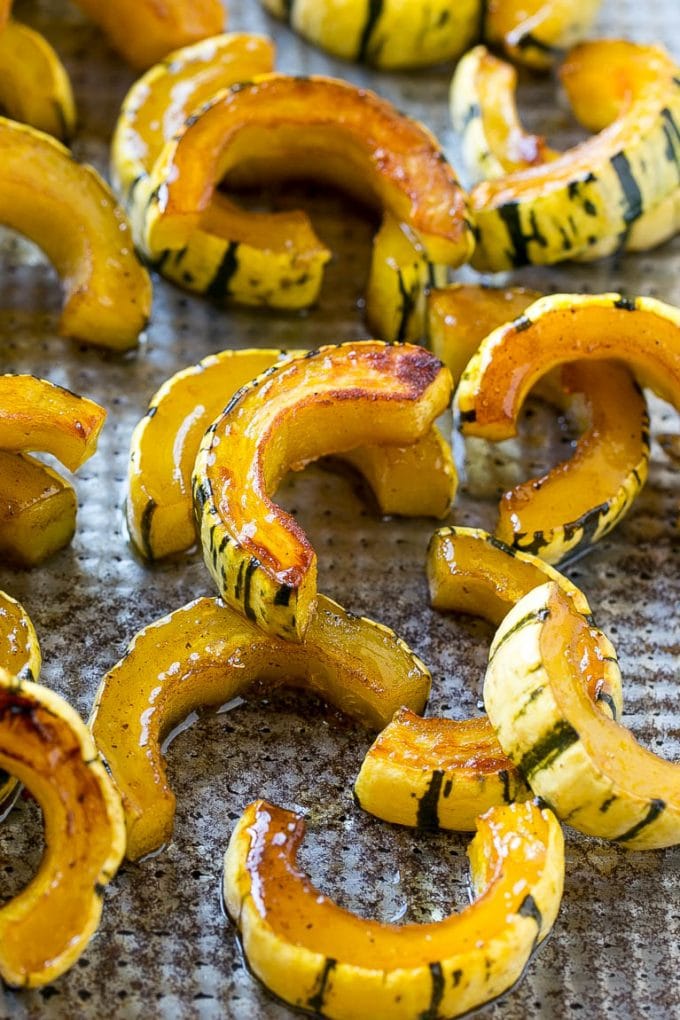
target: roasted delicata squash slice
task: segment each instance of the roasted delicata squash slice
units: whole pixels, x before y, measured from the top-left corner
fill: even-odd
[[[32,29],[11,19],[0,33],[0,110],[12,119],[23,122],[65,141],[71,137],[75,128],[76,116],[74,100],[68,75],[56,52],[44,37]]]
[[[323,269],[331,254],[316,236],[309,220],[302,212],[278,213],[247,212],[218,192],[203,215],[201,226],[180,250],[156,260],[155,265],[164,276],[187,289],[219,299],[228,298],[240,303],[294,309],[308,306],[316,300],[322,281]],[[165,143],[182,130],[186,121],[221,89],[273,70],[274,46],[267,38],[246,34],[228,34],[212,38],[174,52],[140,78],[125,98],[112,143],[112,179],[136,222],[149,196],[148,178]],[[237,266],[226,278],[226,267],[233,263]]]
[[[29,568],[39,564],[70,543],[76,529],[77,498],[74,488],[53,469],[26,455],[0,452],[0,557],[15,566]]]
[[[41,655],[39,643],[32,621],[23,607],[8,594],[0,591],[0,666],[19,680],[37,681],[41,670]],[[17,781],[0,768],[0,820],[4,819],[11,809],[19,787]],[[0,480],[3,471],[0,467]]]
[[[52,469],[24,453],[29,450],[52,454],[71,471],[77,470],[96,450],[98,437],[106,416],[105,410],[95,403],[60,387],[31,376],[1,375],[0,380],[0,552],[6,560],[20,567],[35,566],[69,543],[75,530],[77,501],[73,487]]]
[[[241,934],[245,956],[252,971],[275,995],[296,1008],[339,1020],[411,1020],[415,1017],[458,1017],[506,991],[520,977],[536,945],[548,934],[555,920],[562,895],[564,872],[563,836],[553,813],[532,803],[515,804],[492,810],[478,820],[476,835],[468,850],[474,899],[468,907],[437,922],[397,925],[366,919],[340,907],[314,887],[296,860],[305,829],[302,817],[259,800],[247,808],[233,832],[224,861],[224,903]]]
[[[618,524],[631,508],[647,479],[650,450],[649,419],[644,397],[627,367],[607,361],[594,366],[586,362],[578,362],[565,366],[560,377],[565,391],[580,395],[581,400],[572,403],[571,409],[582,429],[571,459],[562,462],[545,475],[519,484],[501,498],[496,534],[507,543],[540,556],[548,562],[556,563],[598,541]]]
[[[516,62],[539,70],[548,69],[562,52],[586,36],[601,6],[601,0],[488,0],[484,6],[484,34],[486,41],[495,46],[502,46],[506,53]]]
[[[261,0],[265,9],[284,20],[304,38],[335,56],[368,64],[384,69],[414,68],[427,66],[456,58],[468,48],[476,38],[480,22],[480,0],[435,0],[429,3],[411,0],[386,0],[380,3],[368,3],[362,0]]]
[[[191,477],[203,434],[238,389],[268,369],[307,354],[303,351],[252,349],[220,352],[171,377],[152,398],[148,411],[133,433],[128,471],[127,521],[130,535],[140,554],[153,561],[190,548],[196,541],[196,527],[191,490]],[[368,482],[382,515],[445,517],[455,496],[457,477],[449,446],[435,426],[420,440],[405,447],[364,446],[341,455],[340,459],[352,465]]]
[[[492,645],[484,689],[485,706],[502,745],[533,787],[565,821],[583,833],[616,840],[630,849],[654,849],[680,843],[680,765],[668,763],[639,745],[629,730],[594,709],[587,691],[600,684],[607,662],[616,655],[610,643],[554,584],[548,583],[527,594],[502,623]]]
[[[485,47],[479,46],[465,55],[457,67],[451,85],[451,111],[454,128],[462,134],[464,160],[468,174],[474,182],[500,177],[558,160],[564,154],[548,147],[543,138],[525,131],[520,121],[516,98],[517,73],[509,64],[492,56]],[[627,43],[616,47],[608,39],[574,49],[562,68],[562,77],[577,118],[592,131],[602,131],[617,118],[622,102],[621,81],[628,82],[629,76]],[[647,250],[662,243],[675,234],[680,226],[680,184],[660,202],[646,210],[631,226],[623,245],[629,251]],[[573,257],[578,261],[591,261],[611,253],[612,243],[608,236],[598,244],[592,241],[583,252]],[[602,77],[602,64],[607,64],[608,74]]]
[[[484,338],[501,325],[520,317],[529,306],[541,296],[539,292],[520,287],[494,288],[477,284],[452,284],[446,287],[432,290],[427,298],[427,337],[429,349],[449,368],[456,386],[468,363]]]
[[[225,25],[225,7],[220,0],[152,0],[119,0],[114,4],[101,0],[75,0],[79,7],[105,32],[114,48],[134,67],[144,69],[156,63],[173,50],[223,32]]]
[[[221,91],[186,123],[182,134],[166,144],[148,183],[148,196],[135,214],[135,234],[148,259],[164,264],[189,243],[213,202],[216,187],[224,178],[229,186],[310,176],[349,192],[363,202],[371,201],[399,224],[407,225],[419,249],[398,238],[388,226],[383,229],[372,272],[371,303],[366,313],[381,329],[404,317],[398,271],[422,260],[420,249],[434,266],[456,266],[467,260],[475,242],[464,195],[436,140],[425,128],[401,114],[379,96],[336,79],[320,77],[299,78],[274,73]],[[220,280],[225,288],[240,268],[235,248],[221,271]],[[387,276],[389,291],[376,305],[376,290]],[[418,305],[421,298],[409,292],[408,300]],[[397,331],[382,338],[395,340]]]
[[[90,724],[96,742],[109,767],[122,796],[127,826],[127,856],[134,860],[160,847],[171,838],[176,800],[168,784],[161,746],[166,735],[183,719],[200,706],[218,706],[244,692],[257,680],[270,684],[286,684],[316,692],[351,717],[373,728],[383,727],[402,703],[421,712],[429,694],[430,676],[424,665],[390,629],[366,619],[354,616],[321,595],[303,643],[294,643],[271,637],[217,599],[199,599],[138,633],[124,657],[105,677],[98,692]]]
[[[550,264],[572,258],[601,257],[628,247],[645,248],[670,235],[668,219],[677,209],[680,184],[680,79],[677,66],[662,49],[615,40],[601,40],[574,48],[560,71],[572,108],[585,127],[600,133],[543,165],[532,166],[477,184],[471,192],[471,205],[479,232],[472,265],[483,271],[501,271],[531,263]],[[604,101],[592,100],[594,83],[609,79]]]
[[[108,187],[93,168],[76,163],[68,150],[46,134],[0,117],[0,223],[25,235],[43,249],[62,279],[64,302],[60,325],[61,332],[93,345],[123,350],[134,345],[149,316],[151,304],[151,288],[148,276],[135,254],[127,220]]]
[[[0,975],[6,984],[16,987],[34,987],[48,984],[71,967],[84,950],[99,922],[105,885],[114,877],[125,851],[125,831],[120,799],[98,756],[94,742],[78,715],[61,697],[39,685],[17,678],[0,668],[0,767],[22,782],[39,803],[45,822],[46,849],[37,874],[25,889],[0,908]]]
[[[435,418],[447,408],[451,393],[451,379],[447,369],[428,352],[410,345],[387,345],[373,340],[321,348],[305,357],[271,369],[238,392],[205,434],[195,465],[193,480],[194,503],[205,560],[223,598],[270,634],[301,641],[315,608],[317,556],[297,522],[272,502],[272,495],[289,469],[327,455],[345,453],[365,444],[368,433],[373,444],[403,446],[419,440],[429,431]]]
[[[388,822],[433,829],[474,830],[477,816],[488,809],[531,796],[530,790],[511,760],[503,752],[487,717],[463,721],[438,718],[423,719],[403,708],[377,738],[364,759],[354,790],[360,807]],[[427,572],[432,607],[482,617],[496,626],[526,593],[550,580],[559,585],[584,615],[591,613],[585,596],[569,580],[536,557],[513,550],[488,533],[477,529],[447,527],[435,532],[428,549]],[[617,718],[623,709],[619,668],[613,660],[606,668],[601,686],[592,693],[601,709]]]

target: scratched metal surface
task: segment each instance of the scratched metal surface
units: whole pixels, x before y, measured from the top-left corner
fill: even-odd
[[[320,887],[350,908],[388,920],[438,918],[467,901],[466,838],[448,835],[418,835],[377,822],[354,808],[350,787],[372,736],[303,696],[260,694],[222,714],[206,716],[175,740],[169,752],[170,774],[179,798],[175,838],[157,859],[124,867],[106,895],[102,926],[77,966],[51,987],[28,993],[0,992],[0,1017],[211,1017],[285,1019],[291,1012],[270,1000],[244,968],[232,927],[220,913],[220,863],[232,826],[247,802],[259,796],[306,811],[310,828],[303,861]],[[151,394],[170,373],[226,346],[306,346],[365,336],[359,308],[372,224],[337,196],[321,198],[311,188],[308,197],[320,234],[337,253],[318,309],[293,317],[219,310],[156,281],[153,321],[140,351],[121,359],[90,351],[57,338],[58,282],[34,248],[4,234],[0,251],[0,370],[37,373],[100,401],[110,410],[99,453],[76,478],[80,507],[75,543],[39,571],[15,574],[0,566],[0,586],[24,602],[38,629],[45,660],[43,678],[86,715],[100,678],[139,628],[212,588],[198,556],[150,570],[133,557],[126,540],[121,512],[129,437]],[[490,1020],[576,1016],[611,1018],[679,1016],[680,852],[630,853],[568,831],[566,893],[553,936],[534,959],[520,988],[478,1014]],[[435,614],[427,605],[422,563],[432,522],[376,521],[350,481],[313,468],[286,484],[282,499],[308,530],[320,554],[320,588],[349,608],[388,623],[407,639],[433,669],[434,688],[430,712],[465,717],[477,712],[489,630],[478,622]],[[650,483],[625,524],[568,572],[587,592],[621,657],[626,683],[626,721],[648,748],[679,758],[680,728],[675,689],[680,641],[680,548],[674,528],[680,483],[655,444]],[[76,10],[58,1],[17,3],[17,15],[41,29],[56,43],[72,74],[81,118],[75,152],[106,169],[106,148],[119,103],[133,78]],[[336,73],[376,88],[436,131],[456,158],[446,110],[449,71],[412,75],[378,75],[329,60],[262,14],[257,2],[230,0],[232,28],[273,32],[279,45],[279,66],[286,71]],[[593,267],[572,266],[521,274],[522,282],[547,289],[624,289],[680,302],[680,241],[653,253]],[[556,428],[527,423],[524,441],[504,450],[469,449],[469,472],[451,520],[491,525],[494,494],[503,479],[557,457],[564,439]],[[598,31],[643,40],[663,40],[680,58],[680,8],[676,0],[606,0]],[[40,814],[31,802],[23,800],[0,829],[0,866],[4,898],[21,887],[38,864],[41,848]],[[549,85],[530,83],[524,93],[533,121],[558,141],[568,136],[568,123]],[[655,429],[678,431],[677,416],[655,403]],[[298,190],[275,199],[290,208],[306,196]]]

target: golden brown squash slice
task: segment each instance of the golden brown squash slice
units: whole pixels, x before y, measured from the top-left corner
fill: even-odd
[[[33,458],[20,454],[0,452],[0,556],[14,566],[29,568],[37,565],[70,543],[76,528],[77,497],[74,488],[55,471]]]
[[[262,0],[263,6],[270,12],[288,22],[292,28],[307,40],[336,56],[369,64],[382,69],[416,68],[454,59],[466,50],[474,40],[480,24],[480,0],[383,0],[379,3],[367,3],[363,0]]]
[[[10,118],[23,122],[65,141],[71,137],[75,129],[76,111],[69,77],[55,50],[42,35],[21,23],[11,20],[0,32],[0,110]]]
[[[307,353],[303,351],[285,352],[269,349],[223,351],[171,377],[151,400],[149,410],[133,432],[128,473],[127,519],[131,538],[141,554],[152,561],[188,549],[196,542],[196,527],[191,490],[191,477],[203,434],[238,389],[271,367]],[[366,446],[340,455],[340,459],[354,466],[369,483],[382,514],[445,517],[455,494],[457,478],[449,446],[435,427],[420,440],[406,447]]]
[[[318,239],[308,218],[302,212],[268,213],[245,211],[218,192],[204,213],[201,227],[181,250],[156,261],[156,267],[167,278],[185,288],[218,299],[228,297],[237,302],[293,309],[305,307],[316,300],[330,253]],[[142,208],[148,199],[146,181],[165,143],[182,130],[188,118],[221,89],[273,70],[274,46],[267,38],[246,34],[229,34],[215,37],[174,52],[140,78],[125,97],[112,142],[112,180],[130,210]],[[224,267],[232,261],[237,266],[225,282]],[[140,219],[140,214],[132,214],[133,222]]]
[[[680,764],[667,762],[640,746],[628,729],[595,710],[586,690],[600,684],[610,657],[616,655],[610,643],[554,584],[548,583],[532,591],[513,610],[500,627],[492,645],[484,689],[484,702],[501,744],[536,792],[549,802],[560,817],[581,832],[618,841],[630,849],[651,849],[680,844]]]
[[[64,302],[60,325],[61,332],[90,344],[123,350],[134,345],[149,316],[151,304],[151,285],[147,274],[136,256],[127,219],[108,187],[92,168],[76,163],[68,151],[52,138],[27,126],[0,117],[0,224],[22,233],[41,247],[62,279]]]
[[[271,637],[217,599],[199,599],[138,633],[125,656],[105,677],[98,692],[90,724],[96,742],[109,767],[122,796],[128,833],[127,855],[134,860],[160,847],[171,838],[176,800],[168,784],[161,746],[165,737],[179,721],[201,706],[217,706],[246,691],[257,679],[270,684],[286,684],[317,692],[348,715],[376,729],[384,725],[402,703],[421,712],[430,691],[430,675],[422,663],[389,628],[348,613],[331,600],[319,595],[317,610],[302,644]]]
[[[22,782],[38,801],[44,815],[46,849],[37,874],[26,888],[0,909],[0,977],[11,987],[35,987],[49,983],[65,972],[79,958],[99,923],[105,886],[114,876],[124,854],[125,832],[120,799],[98,756],[93,740],[79,717],[61,697],[39,685],[19,679],[0,668],[0,767]]]
[[[527,799],[531,792],[511,760],[504,754],[487,717],[469,720],[423,719],[404,709],[379,735],[365,757],[354,790],[361,807],[386,821],[423,828],[473,830],[478,813],[511,801]],[[484,531],[465,528],[443,528],[434,534],[428,551],[427,568],[431,603],[434,608],[480,616],[496,626],[525,594],[550,579],[561,587],[582,613],[590,613],[586,597],[569,580],[536,557],[514,551]],[[622,709],[620,674],[615,659],[606,667],[602,685],[589,693],[603,710],[617,717]]]
[[[347,452],[364,445],[369,434],[373,444],[403,446],[422,438],[450,402],[451,376],[434,356],[418,347],[366,341],[321,348],[305,357],[271,369],[239,392],[205,434],[195,465],[193,485],[195,510],[206,563],[223,598],[270,634],[297,641],[302,639],[315,607],[317,556],[297,522],[272,502],[272,495],[289,469],[327,455]]]
[[[600,132],[547,164],[521,169],[477,185],[470,195],[479,235],[472,263],[480,270],[499,271],[531,263],[549,264],[575,257],[601,257],[629,246],[648,247],[664,236],[658,210],[663,207],[666,218],[677,207],[680,176],[680,79],[677,66],[662,49],[614,40],[601,40],[576,47],[565,63],[562,75],[574,112],[586,127]],[[592,100],[594,81],[609,79],[602,101]]]
[[[232,184],[310,176],[352,192],[362,201],[372,200],[397,220],[411,227],[433,262],[455,267],[469,258],[474,242],[471,226],[467,218],[465,197],[435,138],[425,128],[397,112],[389,103],[370,92],[333,78],[317,77],[304,78],[273,74],[220,92],[185,129],[181,136],[167,145],[152,174],[152,189],[140,234],[149,257],[158,258],[164,250],[180,250],[195,232],[219,182],[225,177]]]
[[[226,18],[225,5],[219,0],[137,0],[118,0],[113,4],[106,0],[75,0],[79,7],[103,29],[115,49],[133,66],[142,69],[156,63],[172,50],[223,32]]]
[[[246,809],[232,835],[224,862],[224,901],[229,914],[240,931],[249,968],[274,994],[296,1008],[343,1020],[403,1020],[458,1017],[506,991],[520,977],[537,943],[548,934],[557,915],[563,889],[564,857],[562,832],[552,812],[530,803],[491,810],[477,821],[478,831],[468,850],[474,899],[468,907],[435,923],[394,925],[360,917],[338,906],[314,887],[297,862],[297,853],[305,832],[302,817],[259,800]]]
[[[601,6],[601,0],[487,0],[484,13],[484,35],[486,40],[495,46],[501,46],[514,61],[540,70],[549,68],[563,51],[586,36]]]
[[[20,680],[37,681],[41,667],[41,654],[38,638],[31,620],[24,608],[15,600],[4,592],[0,592],[0,665],[8,672]]]

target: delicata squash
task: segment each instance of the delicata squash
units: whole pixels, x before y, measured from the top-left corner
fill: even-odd
[[[585,691],[601,684],[606,665],[615,654],[611,644],[555,585],[549,582],[525,596],[502,623],[492,645],[484,688],[485,705],[501,744],[534,789],[563,820],[584,833],[616,840],[629,849],[653,849],[680,843],[680,765],[669,763],[641,747],[627,729],[595,710]]]
[[[79,7],[104,30],[114,48],[133,66],[141,69],[146,68],[160,60],[172,50],[221,33],[225,25],[225,8],[221,0],[118,0],[114,5],[106,0],[75,0]]]
[[[149,410],[133,432],[128,470],[127,521],[130,535],[139,552],[151,561],[188,549],[196,543],[196,527],[191,488],[191,477],[202,436],[237,390],[268,369],[305,355],[304,351],[285,352],[271,349],[241,349],[212,354],[198,364],[176,374],[164,384],[150,402]],[[420,440],[406,447],[364,446],[341,455],[341,459],[355,467],[369,483],[382,514],[444,517],[454,498],[457,478],[449,446],[435,426]]]
[[[41,670],[41,655],[39,643],[32,621],[23,607],[5,592],[0,592],[0,666],[19,680],[37,681]],[[0,821],[4,818],[11,809],[18,789],[17,781],[0,768]],[[2,471],[0,467],[0,479],[2,479]]]
[[[481,271],[501,271],[529,264],[549,264],[575,257],[601,257],[629,246],[647,247],[668,235],[657,211],[663,207],[665,217],[676,209],[680,177],[680,77],[677,66],[663,49],[614,40],[601,40],[574,48],[562,68],[562,78],[574,112],[583,125],[600,133],[550,161],[479,183],[471,191],[471,204],[478,230],[478,242],[472,262]],[[604,78],[610,78],[604,103],[592,99]]]
[[[219,299],[228,297],[239,303],[295,309],[305,307],[316,300],[322,281],[323,269],[331,254],[317,238],[309,220],[303,212],[266,213],[245,211],[222,194],[216,192],[202,218],[202,225],[179,251],[155,260],[155,266],[165,277],[187,289]],[[113,183],[137,223],[148,197],[148,178],[166,142],[179,133],[188,119],[221,89],[273,70],[274,46],[267,38],[246,34],[224,34],[174,52],[136,81],[124,101],[112,142],[111,168]],[[226,277],[225,266],[235,262],[237,268]]]
[[[487,717],[463,721],[438,718],[422,718],[403,708],[377,737],[363,761],[354,791],[361,807],[388,822],[432,829],[474,830],[477,816],[490,808],[530,797],[530,790],[514,764],[504,753]],[[526,593],[550,580],[559,585],[584,615],[590,612],[585,596],[569,580],[536,557],[512,550],[493,536],[478,529],[445,527],[434,533],[428,550],[427,569],[431,604],[436,609],[480,616],[496,626]],[[617,664],[614,660],[606,666],[600,688],[591,692],[600,709],[618,718],[622,709],[621,681]]]
[[[124,853],[125,833],[120,799],[98,756],[92,738],[77,714],[61,697],[39,685],[17,678],[0,668],[0,766],[23,783],[38,801],[45,821],[45,851],[38,872],[26,888],[0,908],[0,975],[5,983],[14,987],[34,987],[48,984],[71,967],[84,950],[99,923],[105,886],[115,875]]]
[[[69,543],[75,530],[77,500],[73,487],[50,468],[24,453],[30,450],[52,454],[71,471],[75,471],[95,452],[99,433],[107,413],[99,405],[51,383],[31,376],[1,375],[0,380],[0,551],[6,559],[18,566],[29,567],[36,565]]]
[[[469,848],[473,902],[462,911],[435,922],[398,925],[366,919],[340,907],[314,887],[297,862],[297,853],[304,835],[303,817],[259,800],[246,808],[233,833],[224,860],[224,900],[228,913],[240,931],[246,960],[254,973],[276,996],[297,1008],[337,1020],[404,1020],[457,1017],[505,992],[520,977],[536,945],[548,934],[555,920],[562,895],[564,872],[563,836],[552,811],[527,802],[494,809],[478,819],[476,835]]]
[[[387,345],[373,340],[319,348],[305,357],[274,367],[238,392],[206,432],[195,465],[193,480],[194,505],[205,561],[223,598],[270,634],[301,641],[315,608],[317,556],[296,521],[272,502],[272,495],[289,469],[326,455],[348,452],[365,444],[368,433],[373,444],[403,446],[422,438],[451,401],[451,375],[430,353],[410,345]]]
[[[451,111],[454,128],[462,135],[463,156],[467,171],[473,182],[495,178],[557,161],[563,154],[548,147],[544,138],[525,131],[520,121],[516,99],[517,74],[513,67],[489,53],[485,47],[477,46],[460,61],[453,78],[451,88]],[[592,131],[601,131],[616,119],[630,74],[628,44],[603,40],[573,49],[560,71],[577,118]],[[680,183],[659,203],[651,207],[632,223],[623,245],[629,251],[645,250],[660,244],[675,234],[680,224]],[[578,261],[592,261],[612,251],[611,237],[604,236],[598,244],[592,240],[584,251],[573,257]],[[609,73],[604,77],[600,71],[605,63]]]
[[[246,691],[256,680],[270,685],[283,683],[316,692],[350,716],[376,729],[384,725],[402,703],[421,712],[429,694],[430,676],[424,665],[390,629],[366,619],[354,616],[321,595],[303,644],[264,635],[259,628],[217,599],[199,599],[141,631],[132,642],[124,658],[102,679],[89,725],[122,796],[127,828],[127,856],[135,860],[161,847],[171,838],[176,800],[169,786],[161,746],[165,737],[182,719],[201,706],[217,706]]]
[[[558,51],[585,35],[600,5],[600,0],[489,0],[382,0],[376,3],[363,0],[261,0],[266,9],[286,21],[303,37],[334,55],[388,69],[422,67],[458,58],[476,39],[481,29],[489,40],[504,47],[513,59],[539,69],[549,67]]]
[[[0,32],[0,108],[11,119],[27,123],[38,129],[67,142],[74,132],[76,117],[75,106],[69,77],[56,52],[44,37],[32,29],[11,19]]]
[[[373,93],[332,78],[318,77],[301,78],[272,73],[221,91],[185,122],[184,130],[166,145],[149,178],[146,201],[135,203],[135,229],[137,239],[149,260],[165,262],[189,243],[213,202],[216,186],[224,179],[230,185],[309,176],[350,192],[362,202],[372,201],[399,223],[407,224],[429,261],[440,266],[456,266],[467,260],[475,242],[464,195],[434,136]],[[379,306],[366,310],[370,322],[374,316],[379,327],[392,322],[388,307],[399,299],[398,269],[418,254],[403,256],[404,239],[398,239],[398,250],[394,252],[395,234],[382,231],[372,276],[371,305],[378,285],[391,268],[390,292]],[[225,286],[240,267],[235,246],[219,277]]]
[[[64,302],[60,325],[61,332],[93,345],[122,350],[134,345],[149,316],[151,304],[151,284],[135,253],[127,220],[108,187],[93,169],[74,161],[69,151],[48,135],[0,117],[0,223],[25,235],[41,247],[62,279]]]

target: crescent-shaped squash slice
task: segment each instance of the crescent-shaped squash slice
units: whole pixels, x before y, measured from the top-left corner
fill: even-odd
[[[172,50],[221,33],[225,28],[226,12],[222,0],[118,0],[113,4],[106,0],[76,0],[77,5],[105,32],[114,48],[134,67],[144,69],[159,61]]]
[[[485,47],[479,46],[464,56],[457,68],[451,84],[451,109],[453,125],[463,136],[463,155],[468,173],[474,181],[503,177],[507,174],[556,161],[563,154],[548,147],[543,138],[525,131],[520,121],[516,100],[517,73],[511,65],[492,56]],[[616,45],[608,39],[573,49],[561,69],[561,76],[576,117],[593,132],[602,131],[618,117],[629,75],[627,44]],[[646,210],[631,226],[623,245],[627,251],[647,250],[662,243],[675,234],[680,227],[680,183],[662,201]],[[591,261],[611,253],[612,239],[605,236],[600,243],[590,242],[585,250],[573,257],[578,261]],[[668,152],[673,153],[673,126],[670,120],[667,126],[670,133]],[[607,65],[608,75],[602,76],[602,63]]]
[[[659,228],[657,210],[674,208],[680,183],[680,79],[677,66],[662,49],[614,40],[601,40],[576,47],[563,67],[563,77],[575,113],[586,127],[597,125],[599,133],[549,162],[477,184],[470,195],[478,230],[478,244],[472,261],[476,269],[497,272],[530,263],[549,264],[576,257],[600,257],[628,246],[637,223],[638,230],[633,246],[642,247]],[[604,103],[588,101],[594,82],[610,78]],[[592,120],[587,112],[590,104],[596,111]],[[645,223],[638,223],[647,214],[651,218]]]
[[[285,352],[273,349],[227,350],[211,356],[168,379],[152,399],[148,411],[133,433],[128,471],[127,519],[130,535],[140,554],[153,561],[189,548],[196,543],[196,528],[191,491],[191,477],[203,434],[238,389],[274,365],[305,355],[304,351]],[[340,455],[340,459],[355,467],[370,485],[382,515],[445,516],[454,500],[457,478],[449,446],[434,426],[422,439],[406,447],[365,446]]]
[[[586,36],[599,10],[602,0],[487,0],[484,13],[484,37],[492,45],[501,46],[514,61],[541,70],[549,68],[563,51]]]
[[[200,706],[217,706],[246,691],[255,681],[296,686],[318,693],[347,714],[373,728],[383,727],[402,703],[421,712],[429,694],[430,676],[424,665],[389,628],[353,615],[321,595],[304,643],[292,643],[271,637],[217,599],[199,599],[141,631],[132,642],[124,658],[105,676],[98,692],[90,724],[96,742],[109,767],[122,796],[127,826],[127,856],[134,860],[155,850],[171,839],[176,799],[168,784],[161,744],[175,725]]]
[[[98,437],[107,413],[101,406],[62,387],[30,375],[7,375],[0,375],[0,450],[15,452],[39,451],[54,455],[69,471],[74,471],[93,455],[96,449]]]
[[[148,319],[151,305],[151,284],[135,253],[130,231],[125,215],[108,187],[94,169],[74,161],[69,151],[48,135],[0,117],[0,224],[22,233],[42,248],[61,278],[64,291],[64,302],[60,325],[61,333],[94,345],[123,350],[134,346]]]
[[[369,64],[382,69],[414,68],[427,66],[456,58],[472,44],[479,29],[480,17],[480,0],[385,0],[377,3],[364,0],[260,0],[267,11],[285,20],[305,39],[336,56]]]
[[[0,667],[20,680],[37,681],[40,673],[42,660],[38,638],[31,620],[24,608],[15,600],[5,593],[0,591]],[[0,820],[4,819],[13,806],[20,785],[9,774],[0,768]]]
[[[39,803],[44,816],[46,849],[37,874],[25,889],[0,908],[0,975],[6,984],[17,987],[35,987],[49,983],[69,969],[80,956],[99,923],[105,886],[114,876],[124,855],[125,831],[120,799],[98,756],[92,738],[77,714],[61,697],[39,685],[19,679],[0,668],[0,766],[25,785]]]
[[[70,543],[76,528],[77,498],[74,488],[53,469],[26,455],[0,452],[0,556],[15,566],[29,568],[39,564]]]
[[[514,800],[524,800],[531,795],[520,773],[503,752],[487,717],[463,721],[438,718],[423,719],[406,709],[399,712],[377,738],[364,759],[354,790],[361,808],[386,821],[430,829],[474,830],[477,814]],[[591,612],[584,594],[567,579],[538,558],[511,549],[486,532],[476,529],[447,527],[434,533],[428,550],[427,569],[431,604],[436,609],[480,616],[496,626],[525,594],[548,580],[554,581],[584,614]],[[589,692],[602,710],[618,718],[622,712],[621,678],[615,659],[607,665],[601,686]]]
[[[562,895],[564,872],[563,834],[552,812],[527,802],[495,809],[478,819],[478,831],[469,848],[473,902],[462,911],[435,922],[397,925],[366,919],[340,907],[314,887],[296,860],[305,829],[302,817],[259,800],[246,809],[233,832],[224,861],[224,903],[240,932],[245,956],[252,971],[275,995],[296,1008],[338,1020],[404,1020],[457,1017],[507,991],[520,977],[536,945],[548,934],[555,920]]]
[[[246,212],[217,192],[203,216],[201,228],[194,233],[185,247],[156,261],[156,267],[167,278],[189,290],[242,303],[294,309],[308,306],[317,298],[329,252],[316,237],[309,219],[301,212],[270,213]],[[112,142],[111,168],[114,185],[132,212],[133,223],[141,218],[133,210],[143,207],[148,198],[147,180],[165,143],[182,129],[187,119],[221,89],[273,70],[274,49],[270,39],[248,34],[231,34],[214,37],[170,54],[162,63],[153,67],[133,85],[123,104]],[[232,270],[227,277],[226,267],[233,264]]]
[[[299,524],[272,501],[272,495],[289,469],[327,455],[343,453],[365,444],[368,434],[374,444],[403,446],[422,438],[450,402],[451,380],[447,369],[428,352],[410,345],[387,345],[373,340],[325,347],[266,372],[236,394],[205,435],[195,465],[193,481],[194,503],[205,560],[223,598],[270,634],[301,641],[315,608],[317,557]]]
[[[496,533],[502,540],[541,557],[552,564],[599,541],[628,513],[647,478],[650,451],[649,420],[644,396],[626,367],[610,361],[595,366],[582,361],[565,366],[560,377],[566,391],[582,396],[581,434],[572,456],[543,476],[523,482],[502,496]]]
[[[627,362],[641,385],[650,387],[663,399],[680,408],[680,311],[675,307],[648,297],[630,298],[619,294],[581,295],[558,294],[542,298],[529,307],[522,317],[497,329],[486,338],[466,369],[456,394],[463,432],[499,441],[515,435],[517,417],[527,395],[535,383],[551,369],[574,360],[593,361],[612,359]]]
[[[467,215],[466,199],[436,139],[427,129],[399,113],[392,105],[371,92],[336,79],[321,77],[294,77],[273,73],[222,91],[193,117],[180,136],[167,144],[152,173],[151,190],[140,235],[150,258],[158,258],[165,250],[178,251],[190,240],[223,177],[233,184],[309,176],[347,190],[364,202],[371,199],[398,221],[409,225],[434,263],[455,266],[467,260],[475,242]]]
[[[76,111],[69,77],[55,50],[41,34],[18,22],[11,20],[0,32],[0,108],[9,118],[29,124],[35,128],[66,141],[71,137],[75,129]]]
[[[640,746],[629,730],[594,709],[584,690],[600,683],[607,664],[607,657],[615,654],[607,639],[554,584],[548,583],[527,594],[502,623],[492,645],[484,689],[485,706],[503,747],[530,783],[563,820],[584,833],[618,841],[630,849],[654,849],[680,843],[680,764],[667,762]]]

